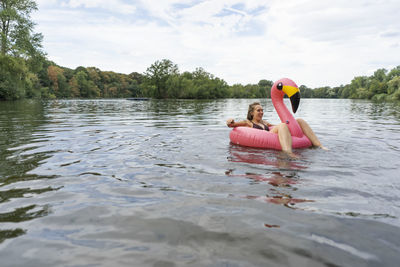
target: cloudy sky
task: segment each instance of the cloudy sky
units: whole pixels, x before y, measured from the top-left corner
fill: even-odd
[[[355,76],[370,75],[379,68],[392,69],[400,64],[400,0],[202,0],[36,0],[39,10],[33,14],[32,19],[37,23],[35,31],[44,34],[44,49],[50,59],[62,66],[73,68],[80,66],[94,66],[101,69],[124,73],[138,72],[143,73],[155,60],[169,59],[179,66],[180,71],[192,71],[200,67],[231,84],[258,83],[260,79],[276,80],[283,77],[289,77],[299,85],[303,84],[313,88],[321,86],[336,86],[349,83]]]

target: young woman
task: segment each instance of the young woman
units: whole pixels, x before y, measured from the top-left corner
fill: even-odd
[[[291,156],[295,156],[292,151],[292,139],[291,134],[288,127],[286,123],[281,123],[277,125],[274,125],[262,119],[263,115],[263,109],[260,103],[256,102],[249,105],[247,120],[236,122],[232,119],[228,119],[226,123],[228,127],[237,127],[241,126],[254,128],[262,130],[270,131],[274,133],[278,134],[279,140],[281,146],[283,151],[287,153]],[[300,126],[305,136],[311,141],[312,145],[327,150],[321,143],[306,121],[302,119],[296,119]]]

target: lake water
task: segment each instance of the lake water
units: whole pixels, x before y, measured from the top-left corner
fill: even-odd
[[[168,101],[82,100],[0,102],[0,266],[329,266],[397,266],[400,260],[400,104],[347,100],[303,99],[296,116],[306,119],[329,151],[318,149],[295,149],[298,159],[289,159],[282,152],[236,146],[229,142],[229,128],[224,125],[227,118],[243,119],[253,99],[230,99],[213,101],[172,100]],[[270,100],[260,100],[264,107],[264,118],[273,123],[279,121]]]

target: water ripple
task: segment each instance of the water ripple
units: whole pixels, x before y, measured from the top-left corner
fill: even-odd
[[[352,265],[357,266],[376,265],[389,266],[398,263],[400,200],[399,159],[400,123],[399,108],[390,104],[378,104],[366,101],[305,99],[297,113],[309,122],[321,140],[331,150],[310,149],[294,150],[300,159],[290,159],[283,152],[241,147],[229,143],[229,130],[224,124],[227,117],[244,118],[249,100],[194,101],[190,100],[154,100],[138,103],[122,100],[58,100],[45,103],[30,101],[0,104],[0,255],[5,266],[14,265],[22,266],[109,265],[130,266],[133,258],[138,265],[253,266],[295,266],[300,262],[318,266]],[[278,120],[270,100],[260,100],[264,106],[266,119],[274,123]]]

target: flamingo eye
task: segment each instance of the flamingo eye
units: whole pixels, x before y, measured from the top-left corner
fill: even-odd
[[[280,83],[278,83],[277,88],[278,90],[282,90],[283,89],[283,85],[280,81]]]

